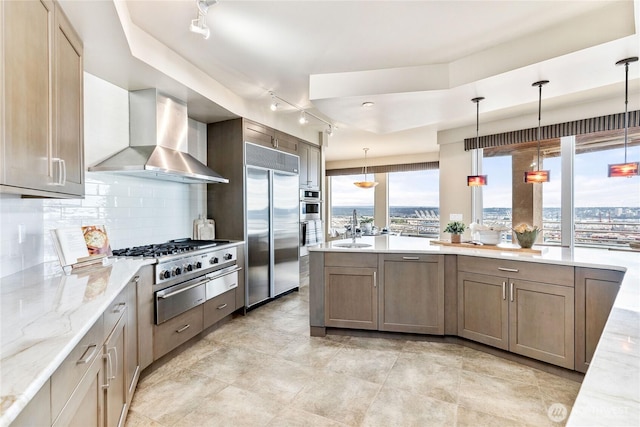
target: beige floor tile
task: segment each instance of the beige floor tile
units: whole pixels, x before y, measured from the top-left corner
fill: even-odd
[[[293,407],[336,421],[353,426],[359,425],[378,392],[381,386],[379,385],[342,374],[336,374],[326,369],[317,373],[314,381],[306,387],[297,395],[292,404]]]
[[[307,334],[306,336],[297,338],[280,350],[277,354],[277,356],[300,365],[321,368],[326,366],[329,362],[338,352],[344,346],[340,343],[327,339],[316,337],[311,337]]]
[[[299,409],[292,408],[288,408],[271,420],[271,422],[267,425],[270,427],[347,427],[347,425]]]
[[[452,403],[457,403],[461,369],[454,367],[442,365],[433,361],[427,354],[426,356],[415,353],[403,353],[398,358],[388,375],[384,386],[388,386]]]
[[[241,348],[233,347],[222,347],[217,351],[190,366],[190,370],[195,372],[226,383],[231,384],[244,374],[260,369],[263,363],[262,361],[265,355]]]
[[[546,414],[546,408],[540,397],[538,388],[536,383],[527,383],[470,372],[462,370],[461,375],[458,403],[466,408],[517,421],[522,423],[542,426],[549,425],[550,421]]]
[[[157,422],[138,413],[134,410],[129,410],[125,423],[126,427],[162,427],[162,425]]]
[[[200,405],[175,423],[174,427],[210,427],[249,427],[266,426],[281,410],[280,403],[272,399],[267,399],[254,393],[233,386],[229,386],[220,392],[201,396]]]
[[[522,422],[508,419],[465,408],[462,406],[457,406],[457,420],[456,427],[480,427],[484,426],[499,427],[526,427]]]
[[[399,353],[385,351],[357,348],[349,347],[345,346],[327,363],[326,368],[338,373],[345,374],[375,383],[382,384],[396,361]]]
[[[575,400],[580,388],[580,383],[541,371],[536,370],[534,373],[538,380],[538,384],[542,398],[546,406],[548,407],[554,403],[559,403],[564,405],[570,410]]]
[[[361,425],[369,427],[408,426],[453,426],[455,423],[456,405],[416,394],[403,390],[397,389],[384,385],[368,410]]]
[[[437,343],[422,341],[407,341],[402,350],[403,354],[412,354],[418,356],[417,361],[432,362],[458,369],[462,367],[463,358],[469,349],[455,344]]]
[[[378,350],[382,351],[401,352],[407,340],[399,339],[393,339],[352,336],[344,341],[345,346],[363,349]]]
[[[465,352],[461,369],[467,371],[505,379],[523,382],[529,384],[537,384],[537,380],[534,371],[535,369],[486,353],[478,351]]]

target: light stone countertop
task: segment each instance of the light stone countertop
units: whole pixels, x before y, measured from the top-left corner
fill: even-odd
[[[0,426],[8,426],[35,395],[104,311],[142,266],[153,263],[153,259],[141,260],[137,259],[109,258],[109,265],[93,267],[65,276],[57,263],[45,263],[0,279]]]
[[[640,426],[640,252],[585,248],[534,247],[543,251],[541,255],[435,245],[431,245],[429,239],[398,236],[377,236],[357,238],[357,243],[368,243],[370,247],[352,249],[336,246],[345,243],[350,243],[351,239],[327,242],[319,246],[309,248],[310,251],[332,252],[409,253],[447,254],[466,255],[494,258],[625,271],[623,282],[584,380],[567,422],[566,426]]]

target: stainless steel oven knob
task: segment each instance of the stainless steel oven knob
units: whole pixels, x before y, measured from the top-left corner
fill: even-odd
[[[181,275],[182,273],[182,269],[180,267],[176,267],[173,271],[174,275]]]
[[[223,260],[230,260],[234,257],[233,256],[231,253],[226,253],[223,258],[225,259]]]
[[[197,263],[196,261],[195,268],[198,269],[202,268],[202,264],[199,260]]]
[[[218,259],[217,257],[214,257],[209,260],[210,264],[217,264],[219,260]]]
[[[171,272],[167,270],[162,270],[160,273],[160,279],[167,279],[171,277]]]
[[[187,264],[186,266],[186,270],[189,272],[193,271],[194,267],[195,266],[191,264]]]

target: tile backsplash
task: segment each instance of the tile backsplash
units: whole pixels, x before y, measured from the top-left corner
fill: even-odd
[[[201,214],[206,215],[206,184],[184,184],[105,173],[86,172],[86,194],[84,199],[22,199],[15,196],[1,195],[0,202],[1,235],[0,240],[0,278],[40,263],[58,260],[50,235],[50,230],[61,227],[104,224],[108,233],[112,249],[166,241],[178,238],[191,237],[193,220]]]

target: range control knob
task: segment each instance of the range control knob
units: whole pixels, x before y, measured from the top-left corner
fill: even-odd
[[[160,273],[160,279],[167,279],[171,277],[171,272],[167,270],[162,270]]]
[[[223,258],[225,259],[223,260],[231,260],[233,257],[234,256],[230,253],[225,253]]]
[[[219,261],[217,257],[212,257],[214,258],[211,258],[209,262],[211,263],[209,264],[217,264],[218,262]]]
[[[186,270],[189,272],[191,272],[194,268],[195,267],[191,264],[189,264],[186,266]]]
[[[177,266],[174,270],[174,275],[181,275],[182,273],[182,268],[178,267]]]
[[[197,263],[196,261],[195,267],[196,269],[200,269],[202,266],[202,264],[199,260]]]

